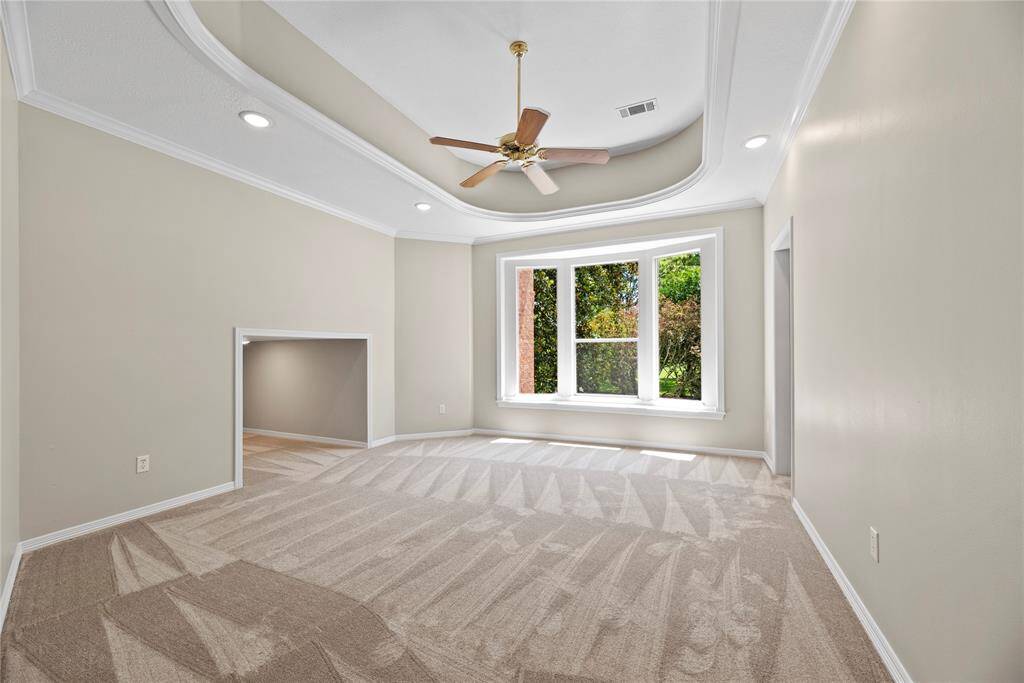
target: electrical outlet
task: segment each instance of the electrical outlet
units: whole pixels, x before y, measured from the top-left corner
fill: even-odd
[[[878,531],[873,527],[869,527],[870,533],[870,555],[877,564],[879,561],[879,538]]]
[[[442,403],[440,404],[439,405],[439,414],[444,415],[446,414],[446,404]]]
[[[150,455],[146,454],[147,455],[141,455],[136,457],[136,473],[147,473],[150,469]]]

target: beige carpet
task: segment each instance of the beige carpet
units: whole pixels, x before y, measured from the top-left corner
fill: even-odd
[[[246,442],[246,488],[28,554],[22,562],[4,631],[4,681],[185,681],[231,679],[273,681],[696,680],[862,681],[888,679],[880,660],[788,504],[788,479],[773,477],[758,460],[695,456],[481,437],[399,443],[371,450],[343,449],[249,435]]]

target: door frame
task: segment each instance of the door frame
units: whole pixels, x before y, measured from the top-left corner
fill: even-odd
[[[771,450],[771,460],[773,472],[793,477],[795,461],[795,370],[794,365],[793,264],[793,240],[792,233],[793,219],[790,215],[772,243],[769,252],[769,296],[772,303],[770,322],[773,353],[770,360],[773,370],[771,443],[767,445]],[[788,347],[788,410],[783,411],[780,419],[779,400],[780,396],[779,381],[779,352],[777,346],[778,334],[777,327],[778,315],[776,306],[777,302],[779,279],[776,266],[777,254],[788,250],[788,328],[787,333]],[[780,457],[779,438],[783,428],[788,435],[788,452]]]
[[[250,339],[263,341],[284,340],[364,340],[366,345],[366,413],[367,417],[366,436],[368,446],[373,443],[372,420],[372,335],[368,333],[355,333],[251,328],[235,327],[233,332],[234,346],[234,440],[233,448],[234,476],[235,489],[243,488],[243,410],[244,406],[243,377],[243,342]]]

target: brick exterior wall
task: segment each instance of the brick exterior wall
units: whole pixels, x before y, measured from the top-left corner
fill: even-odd
[[[519,379],[519,392],[525,394],[531,394],[535,392],[534,360],[534,297],[533,274],[532,269],[521,269],[517,271],[518,289],[517,303],[518,309],[518,357]]]

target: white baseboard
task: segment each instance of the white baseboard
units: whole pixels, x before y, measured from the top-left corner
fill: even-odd
[[[776,465],[775,461],[774,454],[770,449],[766,449],[763,458],[772,473],[773,474],[777,474],[776,469]]]
[[[440,438],[454,438],[474,435],[537,439],[622,446],[677,451],[688,451],[707,454],[762,459],[771,466],[765,451],[689,445],[677,443],[591,437],[579,437],[560,434],[552,434],[489,429],[468,428],[455,430],[400,434],[374,440],[371,447],[377,447],[400,441]]]
[[[399,434],[395,436],[395,441],[403,441],[438,438],[453,438],[471,436],[475,430],[471,429],[459,429],[457,430],[439,431],[431,432],[415,433]]]
[[[15,546],[9,569],[3,585],[2,593],[0,593],[0,631],[3,628],[12,594],[15,581],[20,565],[23,550],[22,543],[18,542]]]
[[[896,683],[912,683],[912,679],[876,622],[862,601],[851,583],[806,514],[802,509],[797,500],[792,498],[792,507],[844,594],[875,647],[890,675]]]
[[[691,445],[678,443],[621,439],[613,438],[583,437],[561,434],[539,433],[489,429],[473,429],[473,434],[517,438],[550,440],[568,442],[591,443],[601,445],[612,445],[674,451],[685,451],[706,454],[753,458],[766,460],[765,451]]]
[[[398,441],[405,441],[425,439],[444,438],[453,438],[473,435],[474,430],[470,429],[460,429],[458,430],[436,431],[429,432],[398,434],[373,440],[371,447],[376,447],[386,445]]]
[[[366,441],[340,439],[336,438],[294,433],[290,433],[271,430],[249,428],[245,427],[242,434],[248,433],[265,436],[306,441],[310,442],[364,448],[368,447]]]
[[[21,551],[27,553],[60,542],[110,527],[213,496],[235,490],[236,484],[232,481],[209,488],[186,494],[92,521],[25,540],[20,543]]]

